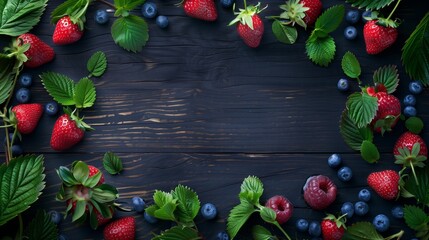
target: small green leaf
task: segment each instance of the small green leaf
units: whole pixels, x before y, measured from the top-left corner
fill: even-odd
[[[380,156],[379,152],[377,148],[372,142],[365,140],[362,142],[361,151],[361,155],[363,159],[370,163],[374,163],[378,161],[380,157]]]
[[[116,20],[113,24],[111,29],[111,33],[114,41],[118,45],[128,51],[135,52],[141,51],[145,45],[149,38],[148,30],[148,26],[145,20],[137,16],[133,15],[130,15],[126,17],[121,17]]]
[[[263,185],[259,178],[255,176],[250,176],[246,178],[245,178],[241,186],[240,195],[239,193],[240,201],[244,200],[254,204],[259,203],[259,199],[263,193],[264,189],[263,190]]]
[[[345,1],[352,4],[352,6],[360,8],[365,8],[368,10],[377,10],[385,7],[392,3],[395,0],[347,0]]]
[[[60,19],[65,16],[70,16],[75,19],[81,18],[86,12],[87,9],[90,2],[90,0],[66,0],[53,10],[50,17],[51,17],[51,23],[55,24]]]
[[[191,228],[187,227],[185,227],[175,226],[171,228],[164,231],[159,235],[156,236],[151,239],[153,240],[182,240],[199,239],[198,232]]]
[[[172,193],[173,197],[178,200],[177,203],[178,203],[176,212],[175,213],[178,221],[182,223],[193,223],[194,218],[196,217],[199,211],[200,207],[200,202],[198,196],[195,191],[194,191],[188,187],[182,185],[178,185],[174,190]]]
[[[348,77],[354,78],[358,78],[361,74],[361,67],[359,62],[355,56],[354,54],[349,51],[345,53],[342,59],[341,65],[344,72]]]
[[[73,169],[73,175],[76,180],[81,183],[85,182],[87,179],[89,175],[89,169],[87,164],[82,161],[78,161],[74,164]]]
[[[165,204],[154,212],[154,216],[157,218],[164,220],[172,221],[176,221],[176,219],[174,213],[176,209],[177,205],[174,200]]]
[[[72,222],[74,222],[78,220],[79,219],[84,216],[86,208],[86,201],[84,200],[78,200],[76,204],[76,207],[73,213],[72,218]]]
[[[95,87],[91,79],[84,77],[86,78],[83,78],[76,84],[74,92],[74,96],[73,98],[75,102],[76,107],[79,108],[87,108],[93,106],[94,103],[96,99],[96,92]]]
[[[273,209],[266,207],[262,207],[260,211],[260,215],[263,220],[268,223],[275,223],[276,221],[276,213]]]
[[[13,89],[14,83],[13,77],[15,77],[11,74],[8,74],[10,75],[3,77],[5,78],[0,79],[0,105],[2,105],[9,97]]]
[[[367,126],[374,118],[376,114],[378,108],[377,99],[376,97],[372,97],[365,93],[353,93],[348,97],[346,105],[348,110],[349,116],[356,124],[358,128],[362,128]]]
[[[347,228],[344,235],[342,239],[345,240],[384,240],[384,238],[379,234],[371,222],[357,222]]]
[[[345,13],[345,7],[342,5],[336,5],[329,8],[322,13],[317,19],[315,25],[315,29],[320,29],[327,33],[330,33],[334,31],[338,28],[342,21]]]
[[[404,218],[407,225],[412,229],[418,231],[422,226],[426,226],[429,222],[429,217],[424,211],[424,210],[419,207],[410,205],[405,205],[404,210],[403,208],[404,214]]]
[[[40,210],[38,210],[35,216],[31,221],[25,231],[25,234],[28,239],[35,240],[57,240],[58,238],[58,232],[57,225],[55,224],[51,221],[51,217],[44,211]]]
[[[90,58],[87,63],[87,68],[91,75],[94,76],[98,77],[102,75],[105,71],[107,67],[107,59],[105,53],[100,51],[95,52]]]
[[[372,130],[368,127],[360,128],[357,127],[354,121],[350,118],[347,110],[344,110],[341,116],[340,127],[340,132],[345,142],[348,146],[354,150],[359,151],[361,150],[362,141],[367,140],[371,142],[372,142],[373,138],[373,134]]]
[[[163,191],[157,190],[154,193],[153,198],[155,203],[158,207],[162,207],[168,203],[174,202],[172,201],[174,200],[172,194]]]
[[[254,240],[271,240],[278,239],[278,238],[271,234],[271,232],[267,229],[260,225],[256,225],[252,227],[252,235]]]
[[[70,186],[75,185],[79,183],[74,177],[72,172],[66,167],[62,166],[61,165],[57,171],[58,176],[59,176],[62,181],[66,186]]]
[[[310,36],[309,40],[306,43],[306,51],[308,56],[311,61],[318,65],[326,67],[334,58],[336,50],[336,48],[334,40],[331,36],[329,36],[325,38],[320,38],[316,37],[316,38]],[[310,39],[314,39],[313,41],[309,41]]]
[[[66,106],[75,105],[74,94],[74,88],[75,86],[73,80],[64,75],[52,72],[41,73],[40,77],[45,88],[49,94],[51,96],[59,103]]]
[[[416,117],[411,117],[407,119],[405,123],[406,128],[411,132],[416,134],[420,134],[421,130],[423,129],[424,125],[423,121],[420,118]]]
[[[144,0],[114,0],[115,7],[120,8],[122,8],[126,10],[130,11],[141,5],[146,1]]]
[[[253,205],[253,204],[249,202],[244,200],[240,204],[235,206],[230,212],[227,221],[227,230],[229,235],[231,239],[235,239],[234,238],[242,227],[246,222],[248,219],[256,210]]]
[[[111,152],[106,152],[103,158],[103,166],[105,170],[111,174],[116,174],[120,173],[123,169],[123,167],[121,159],[115,154]]]
[[[393,93],[396,89],[399,83],[399,76],[398,71],[395,65],[391,65],[387,66],[381,67],[374,72],[373,78],[374,84],[380,83],[384,85],[386,87],[387,91],[389,94]]]
[[[293,44],[296,42],[298,34],[296,28],[288,26],[283,25],[280,20],[274,20],[272,24],[272,30],[274,34],[278,41],[279,41],[286,44]]]

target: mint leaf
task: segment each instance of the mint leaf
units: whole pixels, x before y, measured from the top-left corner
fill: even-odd
[[[421,226],[426,226],[429,222],[429,217],[424,211],[424,210],[416,206],[409,205],[405,205],[404,209],[404,218],[407,225],[412,229],[417,231],[421,229],[423,227]]]
[[[253,204],[249,202],[244,200],[238,205],[233,208],[230,212],[227,221],[227,230],[230,237],[232,240],[235,237],[241,228],[246,222],[248,219],[256,210],[253,205]]]
[[[398,71],[395,65],[391,65],[387,66],[381,67],[374,72],[373,78],[374,84],[380,83],[384,85],[386,87],[387,91],[389,94],[393,93],[396,89],[399,83],[399,76]]]
[[[348,98],[346,104],[348,111],[350,119],[351,119],[355,122],[357,127],[360,128],[366,127],[374,118],[376,114],[377,108],[378,110],[377,98],[369,95],[365,93],[352,93]]]
[[[372,223],[368,222],[357,222],[347,228],[344,235],[342,239],[345,240],[384,240],[384,239],[376,230]]]
[[[114,0],[114,3],[115,7],[124,9],[125,10],[130,11],[141,5],[146,1],[144,0]]]
[[[91,79],[85,77],[80,80],[75,86],[74,94],[74,98],[73,96],[75,102],[76,108],[87,108],[93,106],[94,103],[96,99],[96,92],[95,87]]]
[[[344,55],[342,59],[341,65],[344,73],[349,77],[352,78],[358,78],[361,74],[361,67],[359,62],[353,53],[349,51],[347,51]]]
[[[358,128],[353,120],[351,119],[350,118],[347,109],[342,112],[340,123],[340,132],[343,139],[348,146],[354,150],[359,151],[361,150],[362,141],[367,140],[371,142],[372,142],[373,138],[373,134],[372,130],[368,127],[367,126],[363,128]]]
[[[4,163],[0,165],[0,184],[0,188],[3,192],[0,196],[0,226],[4,224],[29,208],[38,198],[45,186],[44,178],[45,178],[43,163],[44,158],[43,155],[36,156],[34,155],[27,155],[15,158],[10,161],[8,165]],[[3,194],[6,189],[9,194]]]
[[[73,80],[66,76],[58,73],[51,72],[41,73],[40,77],[45,88],[49,94],[51,96],[59,103],[66,106],[75,105],[74,94],[74,84]]]
[[[25,231],[25,234],[26,238],[34,240],[54,240],[58,239],[58,232],[57,225],[56,225],[51,221],[51,217],[44,211],[40,210],[38,210],[35,216],[31,221]]]
[[[182,185],[178,185],[172,193],[173,197],[178,200],[177,208],[175,214],[178,221],[182,223],[193,223],[194,218],[196,217],[199,211],[200,207],[200,203],[199,199],[197,195],[193,190],[188,187]]]
[[[330,33],[334,31],[338,28],[342,21],[345,13],[345,7],[342,5],[336,5],[329,8],[322,13],[317,19],[315,23],[315,29],[320,29],[324,31],[322,32],[329,33]]]
[[[407,178],[404,182],[403,188],[410,194],[420,203],[424,205],[428,205],[429,203],[429,166],[426,165],[425,167],[421,168],[415,168],[415,171],[418,184],[416,183],[415,179],[411,177]]]
[[[198,232],[193,229],[188,227],[175,226],[161,233],[161,235],[158,235],[152,238],[152,240],[185,240],[196,239],[194,240],[200,239]]]
[[[268,223],[275,223],[276,221],[276,213],[273,209],[266,207],[262,207],[260,211],[260,215],[263,220]]]
[[[135,52],[141,51],[143,46],[145,45],[149,38],[148,30],[148,26],[145,20],[140,17],[134,15],[130,15],[126,17],[121,17],[116,20],[113,24],[111,28],[111,32],[113,40],[117,44],[121,47],[128,51]]]
[[[326,67],[333,59],[335,55],[336,49],[335,43],[333,38],[330,36],[323,38],[314,37],[310,36],[306,43],[306,50],[307,54],[311,61],[318,65]]]
[[[272,235],[271,232],[262,226],[260,225],[256,225],[252,227],[252,235],[254,240],[277,240],[278,238]]]
[[[240,201],[244,200],[249,202],[253,204],[259,204],[259,199],[263,193],[264,189],[263,190],[263,185],[259,178],[255,176],[250,176],[246,178],[245,178],[241,186],[240,194],[239,195]]]
[[[107,67],[107,59],[105,53],[100,51],[95,52],[90,58],[87,63],[87,68],[90,73],[90,76],[94,76],[98,77],[102,75],[105,71]]]
[[[103,161],[103,166],[106,171],[113,175],[116,174],[120,173],[123,169],[123,167],[121,159],[115,154],[111,152],[107,152],[104,154]]]
[[[380,157],[380,155],[378,149],[371,141],[365,140],[362,142],[361,149],[361,155],[363,159],[370,163],[374,163],[378,161]]]
[[[368,10],[377,10],[385,7],[392,3],[395,0],[347,0],[345,1],[352,4],[352,6],[360,8],[365,8]]]
[[[292,44],[296,42],[298,34],[296,28],[288,26],[283,25],[280,20],[274,20],[274,22],[272,24],[272,31],[277,39],[279,41],[286,44]]]

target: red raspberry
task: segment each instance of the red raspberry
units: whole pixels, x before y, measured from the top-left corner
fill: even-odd
[[[337,188],[335,184],[327,176],[321,175],[313,176],[308,178],[303,188],[304,194],[304,198],[308,205],[312,208],[316,210],[321,210],[326,208],[335,201],[337,192]]]
[[[286,198],[283,196],[277,195],[272,197],[266,202],[265,206],[272,209],[276,212],[276,221],[280,224],[282,224],[286,222],[291,218],[293,211],[293,206],[291,202]]]

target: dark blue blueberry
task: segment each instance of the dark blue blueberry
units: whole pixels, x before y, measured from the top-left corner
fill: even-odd
[[[347,218],[351,218],[354,214],[354,207],[353,203],[349,202],[345,202],[345,204],[344,202],[341,208],[341,213],[342,215],[347,214],[346,216]]]
[[[54,210],[52,210],[47,213],[49,215],[52,222],[57,225],[61,222],[62,218],[62,215],[58,212]]]
[[[51,116],[55,116],[58,112],[59,108],[57,103],[55,101],[51,101],[53,102],[50,102],[46,104],[45,105],[45,111],[47,115]]]
[[[366,202],[368,202],[371,198],[371,193],[368,189],[364,188],[359,191],[358,196],[359,200]]]
[[[221,6],[224,8],[228,8],[232,7],[235,1],[236,0],[221,0]]]
[[[309,224],[307,220],[305,219],[298,219],[296,222],[296,226],[297,230],[301,232],[305,232],[308,231]]]
[[[158,219],[150,215],[145,211],[144,213],[144,217],[145,221],[147,221],[149,223],[153,224],[157,222],[158,220]]]
[[[67,240],[68,239],[65,235],[61,234],[59,235],[58,236],[58,240]]]
[[[147,2],[143,4],[142,9],[142,15],[146,18],[154,18],[157,14],[157,7],[155,3],[151,2]]]
[[[338,154],[332,154],[328,159],[328,166],[332,168],[335,168],[340,166],[342,162],[341,156]]]
[[[413,117],[417,115],[417,111],[415,107],[411,106],[406,106],[403,111],[403,114],[407,117]]]
[[[230,239],[228,234],[224,231],[220,232],[216,235],[216,240],[228,240]]]
[[[421,82],[419,81],[413,81],[409,83],[409,91],[413,94],[420,94],[423,90],[423,86]]]
[[[315,221],[311,221],[309,225],[308,231],[309,235],[313,237],[317,237],[321,235],[321,226],[319,222]]]
[[[414,106],[416,103],[416,99],[414,95],[410,94],[409,94],[405,96],[403,100],[404,105],[407,106]]]
[[[370,18],[372,14],[372,12],[368,10],[366,12],[365,10],[362,14],[362,20],[365,24],[368,20],[367,18]]]
[[[25,103],[29,102],[29,101],[31,97],[31,93],[29,89],[27,88],[21,88],[16,92],[16,96],[15,96],[18,103]]]
[[[15,157],[23,154],[23,149],[21,145],[20,145],[14,144],[16,145],[12,145],[11,148],[12,156],[14,156]]]
[[[352,175],[352,171],[349,167],[345,166],[345,167],[340,168],[337,173],[338,177],[341,181],[346,182],[351,180],[353,173]]]
[[[168,18],[166,16],[160,15],[156,18],[156,24],[161,28],[167,28],[169,24]]]
[[[134,211],[139,212],[143,212],[146,204],[145,204],[144,200],[140,197],[136,197],[138,196],[132,198],[132,203]]]
[[[402,206],[394,206],[396,207],[392,208],[391,212],[393,217],[397,218],[398,219],[402,219],[404,217],[404,213],[403,208]]]
[[[349,90],[349,81],[346,79],[343,78],[339,79],[339,80],[337,84],[337,87],[339,91],[343,91],[344,92]]]
[[[373,220],[373,224],[377,231],[379,232],[383,232],[387,231],[390,226],[390,222],[389,218],[385,215],[384,214],[380,214],[376,216],[375,217]]]
[[[354,10],[350,10],[346,13],[346,17],[345,19],[348,23],[353,24],[357,23],[358,22],[360,18],[360,14],[358,10],[352,9]]]
[[[357,35],[357,31],[356,27],[352,26],[347,26],[349,27],[346,27],[344,31],[344,35],[347,40],[352,40],[356,39]]]
[[[100,9],[96,11],[95,16],[94,18],[96,23],[100,24],[104,24],[108,22],[109,21],[109,17],[107,11],[103,9]]]
[[[211,203],[205,203],[201,208],[201,213],[203,217],[204,218],[208,220],[214,219],[216,217],[217,213],[217,208]]]
[[[19,78],[19,83],[21,87],[27,87],[27,88],[31,86],[32,84],[32,75],[31,75],[27,73],[23,73],[25,74],[21,74]]]
[[[359,201],[355,203],[355,214],[359,216],[363,216],[367,214],[369,210],[369,207],[367,203],[362,201]]]

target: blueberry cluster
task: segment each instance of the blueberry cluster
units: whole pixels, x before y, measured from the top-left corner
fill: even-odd
[[[417,115],[417,111],[415,107],[416,103],[416,99],[415,95],[416,95],[420,94],[423,90],[423,86],[421,82],[419,81],[411,81],[409,84],[409,90],[410,94],[406,95],[403,100],[404,107],[403,110],[403,114],[407,117],[413,117]]]

